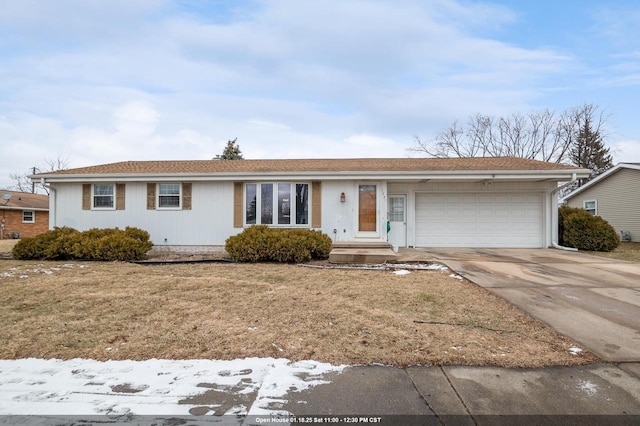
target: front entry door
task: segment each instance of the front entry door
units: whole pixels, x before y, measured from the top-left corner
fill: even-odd
[[[388,240],[393,246],[406,247],[406,238],[407,226],[406,209],[407,195],[389,195],[388,210],[388,219],[390,227],[388,234]]]

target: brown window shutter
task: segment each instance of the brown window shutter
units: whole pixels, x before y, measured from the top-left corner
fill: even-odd
[[[125,210],[125,184],[116,184],[116,210]]]
[[[313,228],[319,228],[322,226],[321,221],[321,216],[322,212],[321,205],[321,181],[313,181],[312,184],[312,204],[311,213],[312,217],[311,226]]]
[[[147,183],[147,209],[150,210],[155,210],[156,198],[155,194],[156,188],[156,184],[154,183]]]
[[[82,209],[85,210],[90,210],[91,208],[91,184],[83,184],[82,187]]]
[[[192,208],[192,184],[190,183],[182,183],[182,209],[185,210],[191,210]]]
[[[243,226],[243,182],[234,182],[234,199],[233,224],[234,228],[242,228]]]

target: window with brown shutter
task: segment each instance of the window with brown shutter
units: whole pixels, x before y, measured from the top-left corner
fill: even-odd
[[[116,184],[116,210],[125,210],[125,184]]]
[[[319,228],[322,226],[321,221],[321,215],[322,211],[321,204],[321,181],[313,181],[312,184],[312,219],[311,228]]]
[[[234,228],[243,228],[243,182],[234,182],[233,220],[233,224]]]
[[[90,210],[91,208],[91,184],[83,184],[82,187],[82,209],[85,210]]]
[[[182,209],[185,210],[191,210],[192,206],[192,184],[190,183],[182,183]]]
[[[147,183],[147,209],[150,210],[155,210],[156,202],[156,197],[155,193],[156,189],[156,184],[154,183]]]

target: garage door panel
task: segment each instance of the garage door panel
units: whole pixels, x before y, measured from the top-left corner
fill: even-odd
[[[542,194],[487,193],[479,194],[468,193],[462,194],[441,194],[419,193],[416,196],[416,228],[415,245],[419,247],[541,247],[543,239],[542,219],[543,215]]]

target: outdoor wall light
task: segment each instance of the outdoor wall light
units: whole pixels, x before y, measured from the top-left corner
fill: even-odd
[[[344,192],[343,191],[340,195],[340,202],[343,203],[346,201],[346,197]]]

